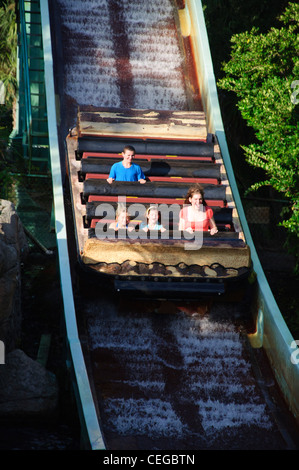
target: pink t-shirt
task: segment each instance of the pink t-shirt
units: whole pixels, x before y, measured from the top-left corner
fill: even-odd
[[[184,229],[192,228],[193,230],[208,231],[210,227],[210,220],[213,216],[213,210],[209,207],[204,205],[205,217],[202,221],[193,221],[188,219],[189,212],[188,208],[192,206],[187,206],[180,210],[180,219],[183,219],[184,223]]]

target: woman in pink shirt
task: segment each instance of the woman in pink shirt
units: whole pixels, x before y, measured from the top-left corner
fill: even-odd
[[[203,188],[197,184],[190,187],[187,194],[185,199],[184,206],[181,210],[180,213],[179,230],[187,231],[192,234],[195,230],[208,231],[210,228],[210,234],[213,235],[217,233],[218,231],[213,215],[213,211],[207,204],[204,198],[204,193]]]

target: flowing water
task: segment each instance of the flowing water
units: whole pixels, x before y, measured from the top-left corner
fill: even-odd
[[[143,1],[137,0],[111,1],[107,0],[75,2],[71,0],[60,0],[61,16],[65,55],[65,92],[79,104],[107,107],[133,107],[141,109],[185,109],[187,105],[182,69],[182,58],[174,25],[174,12],[172,2],[168,0],[158,1],[151,0]]]
[[[84,305],[88,328],[92,361],[94,365],[94,381],[98,394],[104,431],[109,447],[113,449],[192,449],[283,448],[283,443],[252,372],[252,366],[241,330],[231,321],[239,316],[237,306],[216,304],[208,311],[202,307],[203,312],[194,311],[191,315],[179,309],[170,313],[157,313],[152,305],[132,304],[124,308],[107,301],[100,304]]]

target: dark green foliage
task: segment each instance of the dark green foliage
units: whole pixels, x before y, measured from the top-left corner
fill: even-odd
[[[7,145],[12,128],[12,114],[13,104],[16,98],[17,88],[16,70],[17,64],[17,30],[15,8],[15,2],[8,0],[0,2],[0,80],[5,84],[5,105],[0,105],[0,197],[7,198],[10,194],[13,181],[11,174],[11,164],[8,159]]]
[[[259,28],[261,33],[269,31],[269,27],[278,26],[277,16],[284,11],[288,4],[288,0],[203,0],[203,5],[207,29],[209,34],[209,40],[213,58],[213,64],[216,76],[220,77],[222,73],[221,66],[222,62],[228,60],[230,55],[230,40],[233,35],[249,30],[253,27]]]
[[[17,89],[16,69],[17,65],[17,30],[15,8],[15,3],[9,0],[5,2],[1,2],[0,7],[0,80],[4,83],[6,91],[6,104],[11,106],[15,98]]]
[[[218,81],[218,86],[227,91],[236,93],[238,99],[237,105],[242,117],[250,128],[254,130],[255,139],[253,143],[243,147],[247,161],[254,167],[262,169],[267,178],[253,184],[249,190],[255,190],[262,186],[270,186],[290,200],[289,208],[284,213],[284,219],[282,223],[295,240],[295,245],[299,246],[299,172],[298,141],[299,93],[297,94],[299,74],[298,43],[299,21],[299,5],[291,2],[280,19],[281,27],[271,27],[267,33],[261,33],[255,26],[248,32],[244,32],[234,35],[231,40],[231,59],[223,65],[224,77]]]

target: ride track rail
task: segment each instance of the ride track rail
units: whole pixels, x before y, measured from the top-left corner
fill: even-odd
[[[55,128],[56,120],[49,14],[46,1],[41,1],[43,23],[45,65],[47,85],[48,115],[59,263],[66,320],[68,344],[75,387],[78,394],[78,408],[82,417],[82,432],[87,439],[87,447],[94,449],[162,449],[166,450],[217,449],[287,449],[296,448],[291,428],[285,428],[289,418],[284,412],[282,419],[274,382],[262,349],[253,350],[247,339],[259,349],[264,340],[260,322],[269,332],[268,305],[276,309],[268,289],[263,286],[264,281],[235,186],[229,203],[236,204],[247,241],[250,245],[257,281],[249,295],[234,302],[215,303],[209,299],[199,300],[195,303],[119,300],[103,293],[95,298],[85,290],[77,306],[74,301],[69,263],[68,245],[61,175],[64,171],[58,149],[62,147],[61,136],[66,137],[65,129],[71,127],[76,114],[76,92],[82,85],[77,69],[78,63],[84,70],[84,63],[75,40],[84,36],[88,51],[90,36],[80,23],[90,9],[90,2],[72,2],[74,12],[66,0],[50,3],[52,11],[52,34],[57,40],[60,26],[67,36],[63,35],[63,50],[69,54],[70,47],[79,52],[74,54],[74,72],[77,80],[73,97],[67,83],[72,83],[72,61],[69,55],[66,62],[62,61],[66,75],[66,88],[60,95],[60,108],[59,143]],[[136,64],[134,69],[130,64],[126,32],[136,24],[135,2],[108,2],[103,2],[98,17],[93,9],[95,24],[110,25],[117,58],[125,57],[121,67],[118,59],[116,69],[105,69],[106,76],[115,77],[121,91],[120,103],[130,108],[140,99],[140,88],[134,89]],[[230,185],[234,187],[234,179],[221,133],[217,125],[217,107],[214,103],[207,115],[207,124],[219,143],[222,154],[217,150],[222,165],[228,173]],[[184,13],[180,9],[181,31],[195,22],[201,21],[201,34],[205,40],[202,7],[186,1]],[[100,182],[107,173],[105,169],[98,173],[81,167],[77,174],[78,185],[87,181]],[[167,33],[177,30],[169,12],[175,13],[167,0],[162,6]],[[253,312],[257,315],[257,330],[250,330],[252,323],[248,316],[253,310],[252,302],[267,295],[267,303]],[[292,384],[282,390],[288,402],[296,406]],[[54,47],[54,69],[58,78],[63,76],[59,63],[55,61],[61,52]],[[270,361],[284,355],[282,347],[269,352]],[[128,28],[125,17],[125,8],[132,9],[133,20]],[[210,94],[203,86],[201,99],[207,109]],[[88,158],[98,158],[93,151],[78,160],[83,166]],[[147,1],[147,10],[142,10],[148,21],[152,5]],[[179,99],[169,100],[175,109],[182,96],[178,93]],[[78,332],[77,322],[85,324],[86,330]],[[207,60],[204,67],[209,75],[210,64]],[[91,104],[83,102],[78,93],[78,105]],[[106,64],[113,64],[111,57],[106,56]],[[148,35],[146,27],[142,22],[142,33]],[[104,51],[95,48],[95,57]],[[193,50],[196,68],[198,53]],[[275,374],[279,381],[280,363]],[[277,399],[276,406],[271,399],[273,393]],[[76,28],[65,26],[76,21]],[[200,102],[197,94],[194,101],[198,107]],[[261,364],[265,375],[259,376]],[[122,32],[117,43],[119,25]],[[111,107],[116,106],[114,93]],[[217,186],[219,182],[217,175],[213,182]],[[149,158],[146,154],[144,159],[148,164]],[[111,18],[114,7],[116,16]],[[267,345],[273,340],[267,337]],[[274,327],[273,339],[277,335]],[[211,127],[215,120],[216,128]],[[105,84],[103,98],[107,89]]]

